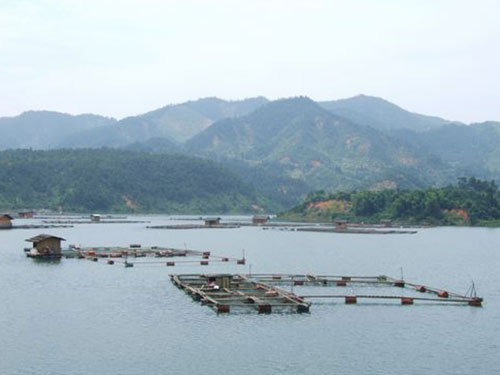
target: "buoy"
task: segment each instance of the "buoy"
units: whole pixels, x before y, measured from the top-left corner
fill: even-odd
[[[357,297],[355,296],[346,296],[345,299],[345,304],[356,304],[357,302]]]
[[[230,306],[228,305],[217,305],[217,312],[220,313],[229,313],[230,311]]]
[[[107,264],[112,265],[114,264],[114,261],[110,259],[107,261]]]
[[[401,297],[401,304],[404,305],[410,305],[414,304],[414,302],[413,298],[407,297]]]
[[[447,291],[439,291],[438,293],[438,297],[444,298],[448,298],[449,296]]]
[[[166,262],[166,266],[175,266],[175,262]]]
[[[91,259],[93,260],[92,261],[96,262],[99,260],[97,259],[99,258],[95,257]]]
[[[470,306],[481,307],[482,305],[482,300],[478,298],[474,298],[474,299],[469,301],[468,303]]]
[[[270,304],[261,304],[263,305],[258,305],[258,313],[261,314],[270,314],[272,312],[272,308]]]
[[[336,283],[337,286],[345,286],[347,285],[346,281],[342,280],[338,280]]]
[[[416,289],[418,292],[422,292],[423,293],[427,291],[426,287],[424,286],[417,286]]]

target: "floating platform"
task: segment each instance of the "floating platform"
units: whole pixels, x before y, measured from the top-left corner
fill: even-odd
[[[415,230],[409,230],[387,229],[379,229],[358,227],[354,228],[349,227],[345,229],[339,229],[334,227],[320,226],[313,227],[299,227],[288,229],[294,231],[317,232],[335,233],[356,234],[414,234],[418,232]]]
[[[13,225],[12,227],[6,228],[0,228],[1,229],[39,229],[58,228],[71,228],[75,226],[71,225],[64,225],[44,224],[31,224],[29,225]]]
[[[244,310],[249,310],[257,312],[260,314],[268,314],[274,311],[287,311],[301,313],[309,312],[311,302],[306,302],[302,299],[294,294],[275,286],[271,286],[255,281],[249,277],[244,275],[219,274],[207,275],[171,275],[171,281],[179,288],[183,290],[195,300],[214,309],[218,313],[228,313],[231,311]]]
[[[281,274],[254,274],[250,275],[214,274],[194,274],[176,275],[169,275],[172,282],[179,288],[183,290],[195,300],[209,306],[219,313],[228,313],[232,311],[256,311],[260,313],[270,313],[274,311],[285,311],[302,313],[307,312],[312,304],[309,300],[320,299],[342,300],[346,304],[357,304],[359,300],[396,301],[402,305],[412,305],[416,302],[421,302],[445,304],[462,304],[478,307],[482,305],[483,298],[477,297],[473,288],[468,296],[454,293],[441,289],[408,282],[383,275],[375,276],[348,276]],[[334,294],[299,294],[282,289],[281,285],[288,285],[292,287],[331,287],[346,288],[344,287],[381,286],[395,288],[400,292],[383,294],[340,293]]]
[[[83,247],[71,246],[67,249],[63,249],[61,252],[62,257],[66,258],[89,259],[96,262],[101,258],[107,258],[110,265],[117,263],[122,263],[127,267],[131,267],[135,264],[143,266],[150,265],[173,267],[181,265],[197,265],[206,266],[223,263],[224,264],[230,264],[245,265],[246,261],[245,257],[241,258],[236,258],[218,255],[214,255],[209,251],[204,251],[155,246],[143,247],[138,244],[132,244],[127,247]],[[131,258],[139,258],[132,264]],[[152,258],[155,260],[147,260],[141,258]],[[116,259],[111,262],[109,261],[115,258],[123,258],[121,259]],[[184,258],[181,260],[171,258]]]
[[[189,224],[180,224],[176,225],[163,225],[147,226],[147,228],[152,229],[206,229],[233,229],[240,228],[240,224],[225,224],[211,225]]]
[[[83,220],[42,220],[43,223],[50,224],[125,224],[146,223],[150,223],[150,221],[128,220],[103,220],[99,221]]]

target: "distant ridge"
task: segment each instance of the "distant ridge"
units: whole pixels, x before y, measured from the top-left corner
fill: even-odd
[[[418,114],[407,111],[396,105],[381,98],[364,95],[359,95],[351,98],[332,101],[319,102],[320,105],[333,113],[346,118],[358,124],[372,127],[381,130],[387,130],[403,128],[421,132],[433,129],[451,123],[450,121],[435,117]]]

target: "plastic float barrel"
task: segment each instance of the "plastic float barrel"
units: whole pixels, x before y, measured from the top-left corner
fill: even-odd
[[[211,254],[211,252],[210,251],[206,251],[201,254],[204,256],[205,256],[209,257]]]
[[[413,305],[414,303],[414,302],[413,298],[407,297],[401,297],[401,304],[404,305]]]
[[[403,288],[405,287],[405,283],[404,280],[396,280],[393,285],[396,287],[400,287]]]
[[[297,308],[297,313],[308,313],[309,311],[309,306],[304,304],[305,305],[298,305]]]
[[[110,259],[107,261],[107,264],[112,265],[114,264],[114,261]]]
[[[449,296],[448,292],[446,291],[442,291],[444,290],[438,292],[438,297],[444,298],[448,298]]]
[[[355,296],[345,296],[345,304],[356,304],[357,302],[357,297]]]
[[[281,276],[279,275],[273,275],[272,278],[274,280],[280,280],[281,278]]]
[[[202,259],[209,259],[209,255],[205,254],[203,254],[202,257]]]
[[[351,281],[351,277],[343,276],[342,279],[344,281]]]
[[[244,265],[245,263],[245,258],[237,260],[237,264],[240,265]]]
[[[87,254],[89,256],[94,256],[96,254],[95,251],[88,251]]]
[[[224,257],[220,260],[223,262],[227,262],[230,260],[228,259],[230,258]]]
[[[166,262],[166,266],[175,266],[175,262]]]
[[[228,305],[217,305],[217,313],[229,313],[230,311],[230,306]]]
[[[423,293],[427,291],[426,287],[424,286],[420,286],[420,285],[416,287],[416,290],[419,292]]]
[[[294,280],[294,285],[299,286],[300,286],[304,285],[304,281],[302,280]]]
[[[328,286],[328,280],[324,279],[323,281],[322,279],[322,284],[326,286],[327,284]]]
[[[205,260],[206,261],[200,261],[200,265],[206,265],[204,266],[209,265],[209,262]]]
[[[258,305],[258,313],[261,314],[270,314],[272,311],[272,306],[269,304],[260,304],[262,305]]]
[[[347,284],[347,282],[343,280],[338,280],[336,283],[337,286],[346,286]]]
[[[97,259],[99,258],[95,257],[91,259],[93,260],[92,261],[96,262],[99,260]]]

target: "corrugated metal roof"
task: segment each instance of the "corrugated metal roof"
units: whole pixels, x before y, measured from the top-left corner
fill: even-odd
[[[41,234],[36,236],[25,240],[25,241],[30,242],[37,243],[50,238],[58,239],[63,241],[67,241],[63,238],[51,235],[45,234]]]

